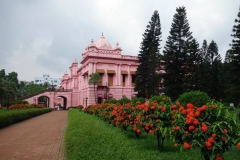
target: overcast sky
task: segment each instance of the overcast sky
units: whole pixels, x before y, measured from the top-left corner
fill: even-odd
[[[5,69],[6,74],[14,71],[18,73],[18,80],[33,81],[35,77],[41,77],[45,74],[49,74],[53,78],[62,78],[65,71],[69,71],[70,64],[76,59],[79,63],[82,59],[81,55],[84,50],[90,43],[92,38],[96,42],[101,36],[102,32],[113,48],[118,41],[120,46],[123,50],[122,55],[133,55],[137,56],[142,38],[142,36],[155,10],[159,12],[162,30],[161,53],[169,35],[170,27],[177,7],[181,6],[185,6],[187,11],[187,15],[193,37],[197,39],[201,48],[204,38],[209,43],[213,40],[217,43],[220,53],[223,59],[232,39],[230,35],[236,18],[239,11],[239,0],[141,0],[45,0],[0,0],[0,70]]]

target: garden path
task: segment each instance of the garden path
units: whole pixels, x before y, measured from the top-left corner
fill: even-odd
[[[4,128],[0,129],[0,160],[64,160],[63,144],[64,140],[64,132],[67,125],[67,117],[68,113],[64,109],[59,111],[54,111],[26,120]]]

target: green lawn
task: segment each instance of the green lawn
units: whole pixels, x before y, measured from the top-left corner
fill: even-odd
[[[137,139],[135,135],[131,130],[125,131],[118,127],[114,127],[111,125],[106,123],[94,116],[83,113],[76,109],[70,109],[68,115],[68,125],[65,134],[65,148],[66,156],[68,160],[89,160],[94,160],[105,159],[110,160],[114,159],[119,160],[202,160],[200,153],[197,149],[193,149],[189,151],[183,150],[185,151],[181,152],[176,148],[174,147],[170,140],[165,140],[163,150],[159,152],[158,148],[156,136],[143,133],[141,134],[140,139]],[[224,156],[225,160],[239,160],[240,155],[240,151],[237,150],[237,147],[233,147],[231,151],[227,152]]]

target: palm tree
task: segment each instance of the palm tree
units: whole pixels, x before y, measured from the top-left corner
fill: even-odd
[[[95,85],[94,86],[94,92],[95,102],[97,105],[96,94],[96,85],[101,82],[101,76],[97,73],[93,73],[89,75],[89,82],[87,83]]]

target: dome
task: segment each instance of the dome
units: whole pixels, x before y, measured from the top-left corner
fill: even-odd
[[[112,47],[111,44],[107,41],[103,35],[102,35],[100,39],[96,42],[96,47],[97,47],[101,49],[111,49],[112,51]]]

